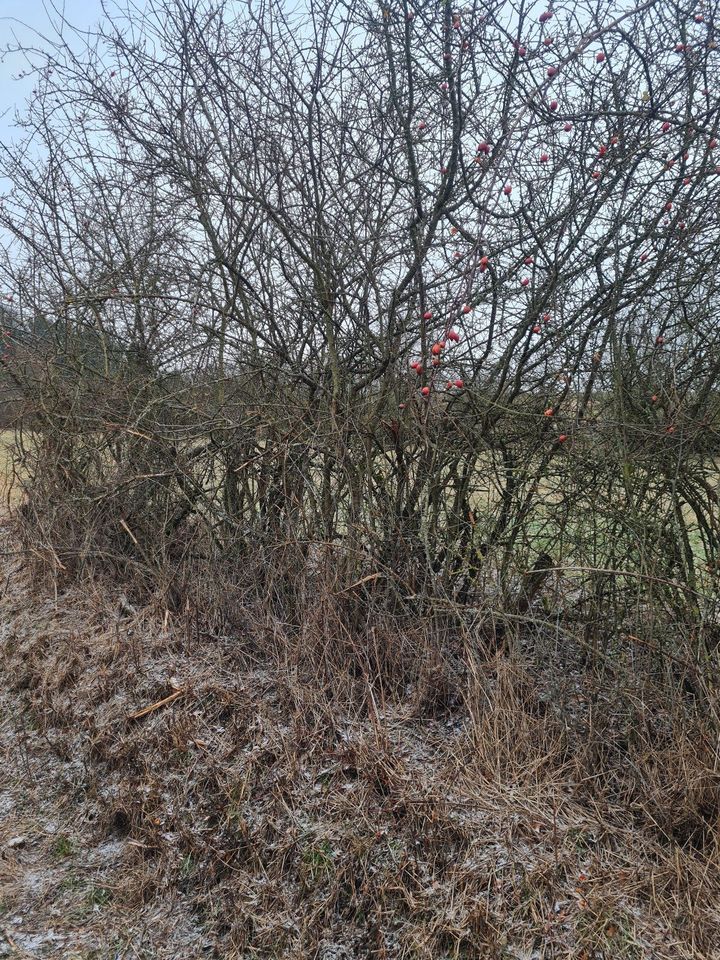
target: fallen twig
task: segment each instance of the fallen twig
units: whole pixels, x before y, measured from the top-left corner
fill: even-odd
[[[133,720],[141,718],[151,713],[175,700],[186,691],[183,689],[179,689],[166,697],[149,705],[142,709],[132,714],[128,715],[128,720]]]

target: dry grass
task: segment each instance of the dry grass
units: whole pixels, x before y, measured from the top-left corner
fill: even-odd
[[[663,701],[652,678],[631,680],[630,665],[640,677],[642,650],[618,650],[605,673],[584,663],[581,647],[528,623],[494,652],[483,648],[477,622],[440,652],[425,626],[410,638],[420,662],[413,684],[393,691],[354,666],[332,630],[332,603],[317,597],[316,649],[303,637],[304,656],[285,626],[247,607],[245,636],[232,638],[203,633],[191,609],[174,616],[162,610],[134,612],[108,584],[96,584],[94,592],[38,596],[22,571],[8,561],[0,640],[6,699],[6,780],[0,799],[13,813],[3,821],[2,923],[20,958],[38,936],[46,957],[191,957],[210,949],[223,958],[284,957],[497,958],[716,958],[720,935],[716,743],[709,725],[687,700]],[[129,716],[179,690],[183,693],[138,720]],[[18,834],[28,838],[20,848],[6,846]],[[393,638],[377,636],[389,657]]]

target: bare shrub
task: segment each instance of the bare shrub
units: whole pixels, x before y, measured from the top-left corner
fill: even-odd
[[[19,332],[4,367],[23,391],[25,410],[16,450],[25,500],[17,522],[36,573],[66,583],[120,577],[132,602],[152,602],[212,635],[232,633],[250,656],[276,659],[313,688],[314,703],[350,702],[363,712],[409,698],[416,715],[438,718],[462,705],[473,715],[483,770],[575,764],[579,779],[601,769],[613,798],[633,795],[623,758],[633,756],[643,779],[653,756],[660,765],[652,791],[681,776],[671,752],[677,731],[717,730],[719,345],[717,320],[720,103],[715,11],[652,2],[630,7],[580,2],[539,21],[522,6],[377,6],[363,2],[311,3],[299,13],[274,2],[257,9],[200,0],[151,0],[145,14],[114,12],[83,46],[60,39],[27,53],[38,78],[21,145],[3,148],[2,172],[13,183],[0,208],[0,225],[10,239],[1,270]],[[679,801],[695,811],[683,833],[693,843],[716,814],[711,740],[699,746]]]

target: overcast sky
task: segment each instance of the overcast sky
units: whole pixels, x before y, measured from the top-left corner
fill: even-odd
[[[56,11],[60,11],[71,24],[85,30],[97,23],[102,17],[101,0],[0,0],[0,49],[13,42],[14,36],[22,42],[42,44],[37,35],[54,36],[53,24],[59,24],[60,20]],[[0,55],[0,139],[4,142],[13,137],[14,112],[16,107],[21,109],[33,86],[32,78],[15,79],[27,66],[22,56]]]

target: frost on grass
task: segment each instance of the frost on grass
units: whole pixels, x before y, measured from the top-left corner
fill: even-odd
[[[154,957],[214,954],[226,957],[368,957],[541,956],[711,958],[720,934],[712,825],[703,833],[673,836],[660,821],[658,791],[672,782],[673,763],[692,761],[690,743],[664,744],[661,708],[656,704],[658,740],[652,757],[622,740],[626,717],[593,687],[593,678],[566,658],[566,677],[559,683],[550,636],[496,655],[439,716],[420,716],[414,690],[386,699],[378,688],[353,701],[335,697],[314,678],[257,656],[236,640],[215,636],[188,638],[179,622],[151,611],[123,615],[111,590],[44,596],[14,566],[2,602],[2,748],[7,770],[1,786],[2,925],[8,949],[50,957],[113,948],[120,957],[144,950]],[[177,689],[184,694],[137,720],[127,718]],[[695,779],[709,776],[695,744]],[[691,816],[687,791],[678,817]],[[560,716],[564,696],[574,709]]]

